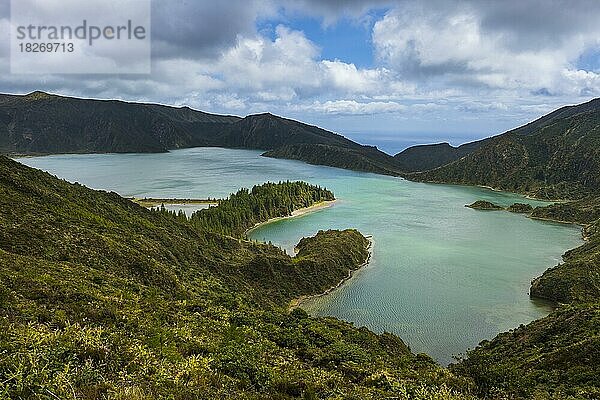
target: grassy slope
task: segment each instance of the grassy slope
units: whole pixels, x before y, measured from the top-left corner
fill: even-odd
[[[465,380],[454,377],[425,356],[413,356],[399,338],[389,334],[378,335],[334,319],[310,318],[301,310],[286,312],[289,300],[300,295],[318,292],[332,285],[366,257],[366,240],[356,231],[328,231],[306,240],[294,260],[275,247],[253,243],[200,230],[168,214],[151,212],[112,193],[99,192],[65,182],[0,156],[0,394],[10,398],[176,398],[268,398],[319,397],[382,398],[390,396],[435,399],[465,398],[450,393],[448,387],[465,388]]]
[[[600,395],[598,380],[600,372],[600,305],[596,303],[587,305],[580,304],[564,306],[546,317],[500,335],[488,342],[484,342],[475,350],[469,353],[468,358],[452,368],[455,373],[467,375],[474,379],[481,394],[493,398],[522,398],[566,400],[571,399],[598,399]]]
[[[531,291],[533,295],[553,300],[562,303],[577,303],[600,302],[600,218],[600,198],[590,198],[576,202],[559,204],[534,210],[533,217],[578,223],[584,225],[584,235],[588,240],[584,245],[569,251],[563,257],[564,263],[548,270],[540,277],[533,281]]]

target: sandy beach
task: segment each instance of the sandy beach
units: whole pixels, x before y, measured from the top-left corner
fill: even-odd
[[[304,215],[324,209],[333,206],[338,200],[333,200],[331,201],[325,201],[317,203],[309,207],[302,208],[294,211],[289,216],[272,218],[264,222],[259,223],[255,225],[251,228],[244,233],[247,235],[253,230],[261,226],[274,222],[281,220],[299,217]]]

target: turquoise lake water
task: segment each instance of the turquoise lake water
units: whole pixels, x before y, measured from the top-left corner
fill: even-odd
[[[470,187],[415,183],[396,178],[305,164],[301,162],[263,158],[258,151],[211,148],[197,148],[154,154],[61,155],[18,159],[22,163],[48,171],[62,178],[97,189],[112,190],[124,196],[194,198],[223,197],[239,189],[268,181],[303,180],[332,189],[339,200],[332,207],[299,217],[273,222],[251,232],[251,238],[271,242],[290,252],[301,237],[313,235],[320,229],[337,228],[355,228],[373,237],[373,255],[370,264],[332,294],[308,301],[302,306],[313,315],[334,316],[379,332],[388,331],[398,334],[415,352],[426,352],[444,365],[484,339],[544,316],[551,310],[548,304],[530,299],[528,295],[529,282],[546,269],[559,263],[563,252],[582,243],[580,227],[530,220],[524,216],[505,212],[476,211],[463,206],[481,198],[506,206],[518,201],[535,205],[543,203],[526,199],[521,196]]]

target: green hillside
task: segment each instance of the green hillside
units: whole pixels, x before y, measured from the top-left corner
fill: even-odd
[[[205,145],[209,145],[217,133],[240,119],[237,117],[212,115],[190,109],[186,107],[178,108],[153,104],[131,103],[113,100],[94,100],[73,98],[47,94],[42,92],[34,92],[27,95],[0,95],[0,153],[40,154],[61,153],[151,152],[163,152],[169,149]]]
[[[319,293],[334,285],[367,258],[367,240],[356,230],[324,231],[300,242],[298,255],[293,259],[277,248],[207,231],[168,213],[147,210],[113,193],[90,190],[0,157],[0,393],[3,398],[81,399],[304,398],[375,398],[460,399],[469,397],[455,393],[468,387],[468,379],[458,378],[436,365],[428,356],[411,354],[400,338],[386,333],[379,335],[332,318],[311,318],[301,310],[288,311],[289,301],[303,295]]]
[[[354,149],[360,151],[363,146],[348,139],[343,136],[312,125],[281,117],[268,113],[250,115],[240,120],[235,124],[231,125],[228,130],[223,133],[223,137],[219,139],[223,147],[234,147],[270,150],[289,145],[306,144],[322,144]]]
[[[412,174],[409,178],[413,180],[490,186],[499,189],[531,194],[537,197],[550,199],[569,198],[578,198],[600,191],[600,99],[596,99],[584,104],[563,108],[522,127],[487,140],[485,144],[473,152],[462,158],[430,171]]]
[[[358,149],[322,144],[295,144],[281,147],[264,153],[263,156],[277,158],[298,160],[317,165],[324,165],[351,170],[375,173],[379,174],[396,176],[400,174],[395,162],[392,157],[379,151],[375,148],[367,146],[362,146]]]
[[[397,168],[405,172],[412,172],[425,171],[433,169],[449,163],[461,158],[473,152],[483,145],[488,139],[467,143],[457,147],[453,147],[448,143],[443,143],[424,145],[419,145],[410,147],[399,153],[394,156]]]
[[[549,316],[499,335],[490,341],[485,341],[476,349],[468,353],[468,358],[450,369],[454,372],[472,377],[475,381],[481,397],[497,399],[596,399],[600,398],[600,388],[598,382],[600,371],[600,305],[596,303],[591,305],[575,305],[563,306]]]

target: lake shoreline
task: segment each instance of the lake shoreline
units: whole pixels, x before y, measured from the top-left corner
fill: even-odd
[[[245,237],[254,230],[258,228],[277,221],[299,217],[318,211],[331,207],[339,201],[336,198],[335,200],[323,201],[314,204],[308,207],[301,208],[293,211],[290,215],[282,217],[277,217],[271,218],[266,221],[258,223],[244,232]]]
[[[367,249],[368,253],[367,257],[363,263],[359,265],[356,269],[350,269],[347,276],[343,278],[335,285],[320,293],[311,295],[304,295],[297,298],[291,300],[288,306],[288,312],[300,307],[305,301],[312,299],[325,296],[330,294],[341,287],[353,277],[355,273],[361,270],[369,264],[371,260],[372,256],[372,250],[374,243],[373,237],[370,235],[365,236],[369,243]]]

